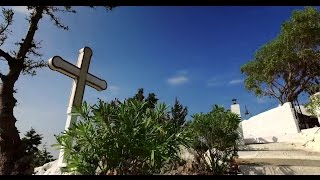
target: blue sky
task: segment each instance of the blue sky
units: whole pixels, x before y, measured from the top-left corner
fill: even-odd
[[[303,7],[253,7],[199,7],[167,7],[163,6],[155,7],[119,7],[110,12],[106,12],[101,8],[93,9],[82,7],[77,7],[78,13],[60,16],[64,23],[70,26],[70,31],[65,31],[58,29],[46,18],[41,21],[36,39],[42,40],[43,47],[41,51],[45,60],[58,55],[72,63],[76,63],[79,49],[88,46],[94,50],[89,72],[108,81],[108,89],[102,92],[98,92],[90,87],[86,88],[84,99],[93,104],[98,98],[109,100],[116,98],[123,99],[133,96],[140,87],[144,88],[146,93],[154,92],[162,102],[172,105],[176,96],[189,110],[189,115],[200,112],[208,112],[215,103],[230,108],[231,99],[237,98],[243,113],[245,105],[253,115],[277,105],[276,101],[268,98],[258,98],[245,90],[243,81],[244,77],[240,72],[240,66],[253,58],[254,53],[259,47],[273,38],[279,33],[281,24],[290,17],[292,10]],[[24,76],[20,78],[16,87],[19,91],[15,96],[18,100],[18,105],[15,110],[15,114],[18,120],[17,125],[19,130],[23,133],[33,127],[40,133],[44,135],[44,140],[49,146],[56,141],[53,135],[62,132],[65,126],[67,106],[72,80],[64,75],[46,68],[39,71],[37,77]],[[12,27],[13,32],[3,49],[8,50],[17,48],[12,44],[24,36],[27,25],[25,18],[26,10],[22,7],[14,7],[16,14],[14,23]],[[0,61],[0,70],[5,72],[7,67]],[[50,148],[55,155],[58,153]]]

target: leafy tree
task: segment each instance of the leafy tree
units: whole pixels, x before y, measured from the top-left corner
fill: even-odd
[[[138,92],[135,96],[134,98],[139,101],[143,101],[145,97],[144,96],[144,89],[143,88],[139,88],[138,91]]]
[[[185,107],[179,102],[177,98],[176,97],[175,102],[174,106],[171,109],[171,119],[177,127],[182,126],[184,125],[186,121],[186,117],[188,113],[187,107]]]
[[[240,121],[240,117],[238,115],[226,110],[222,107],[214,105],[212,111],[206,114],[201,113],[193,115],[193,119],[188,128],[192,131],[193,136],[192,147],[197,153],[199,162],[205,170],[213,173],[214,174],[223,174],[227,172],[231,166],[233,155],[235,155],[237,151],[237,141],[239,137],[238,129]]]
[[[39,134],[37,134],[35,130],[32,127],[31,130],[27,131],[23,138],[22,139],[23,145],[24,143],[26,153],[31,154],[35,154],[38,150],[39,152],[38,146],[43,142],[41,142],[43,137]]]
[[[16,105],[17,101],[14,96],[15,90],[14,88],[16,83],[21,75],[35,75],[37,69],[41,68],[46,66],[46,62],[41,59],[42,56],[38,49],[41,47],[41,41],[36,40],[35,36],[39,27],[40,21],[45,17],[49,17],[53,24],[59,28],[64,30],[68,30],[68,26],[64,25],[56,14],[63,13],[75,13],[76,11],[70,6],[27,6],[29,14],[26,18],[29,24],[26,34],[20,41],[16,43],[18,49],[14,50],[7,50],[0,48],[0,58],[6,62],[8,66],[8,73],[5,74],[0,71],[0,79],[2,80],[2,84],[0,84],[0,137],[0,175],[17,174],[28,174],[24,171],[24,167],[27,162],[23,162],[22,157],[24,149],[17,129],[15,125],[16,119],[13,112],[14,108]],[[10,27],[12,25],[14,18],[14,10],[2,8],[2,21],[0,24],[0,47],[6,43],[7,38],[8,39],[11,32]],[[109,6],[105,8],[110,11],[112,7]]]
[[[145,102],[147,103],[144,110],[146,110],[148,108],[154,109],[155,108],[155,104],[157,104],[158,100],[159,100],[154,93],[149,93],[147,98],[145,98],[144,94],[144,90],[143,88],[139,88],[137,93],[136,93],[134,97],[128,98],[129,102],[131,100],[136,100],[141,102]]]
[[[176,129],[183,126],[186,120],[186,117],[188,113],[187,107],[185,107],[179,102],[177,98],[176,97],[174,106],[172,107],[170,112],[167,113],[165,120],[172,124]],[[147,108],[154,109],[159,99],[157,98],[155,93],[149,93],[147,98],[145,98],[144,94],[144,90],[143,88],[139,88],[137,93],[136,93],[134,97],[128,99],[130,100],[134,99],[142,102],[146,102],[145,111],[146,109]],[[112,102],[112,103],[116,102],[116,100]]]
[[[43,146],[43,150],[41,150],[38,148],[41,143],[43,138],[42,135],[36,133],[36,132],[32,127],[30,130],[26,132],[26,133],[22,139],[22,142],[24,146],[25,150],[24,154],[24,158],[30,159],[30,161],[32,161],[30,165],[26,165],[28,166],[30,171],[33,171],[33,168],[36,167],[40,166],[46,163],[54,160],[52,155],[47,150],[45,146]]]
[[[315,93],[320,92],[320,83],[317,81],[315,81],[315,84],[311,83],[313,84],[309,84],[309,86],[306,91],[309,95],[310,96],[314,95]]]
[[[305,105],[307,112],[309,112],[312,116],[317,117],[319,116],[320,100],[320,94],[312,94],[314,95],[310,96],[309,102]]]
[[[157,104],[158,100],[159,100],[154,93],[149,93],[148,96],[145,101],[147,102],[147,107],[151,109],[154,109],[156,104]]]
[[[171,111],[166,114],[166,118],[163,120],[167,121],[172,124],[173,127],[172,130],[177,131],[179,131],[179,128],[183,126],[186,120],[186,117],[188,113],[187,107],[185,107],[179,102],[177,98],[175,99],[175,103],[173,107],[171,107]],[[154,109],[159,99],[157,98],[155,93],[149,93],[147,98],[145,98],[144,94],[144,90],[143,88],[139,88],[137,93],[136,93],[134,97],[128,99],[130,100],[135,99],[142,102],[146,102],[147,103],[144,110],[146,110],[146,108]]]
[[[55,160],[51,154],[52,153],[48,152],[46,147],[45,145],[41,148],[43,149],[36,152],[38,153],[35,153],[34,163],[34,167],[38,167],[43,165],[49,162],[51,162]]]
[[[142,102],[147,102],[147,106],[145,107],[155,108],[155,104],[157,104],[158,99],[154,93],[149,93],[147,98],[145,98],[144,94],[144,90],[143,88],[139,88],[137,93],[136,93],[134,97],[128,99],[135,99]]]
[[[258,96],[267,96],[278,99],[279,103],[291,102],[297,99],[300,94],[305,92],[310,93],[310,88],[315,85],[319,84],[320,80],[320,14],[316,8],[306,7],[305,9],[293,11],[291,18],[282,24],[280,33],[277,37],[260,48],[256,53],[253,60],[241,67],[241,72],[246,75],[245,86],[248,90],[253,92]]]
[[[106,102],[100,100],[97,104],[90,106],[85,102],[79,111],[80,121],[76,122],[72,128],[57,137],[58,145],[65,150],[65,156],[68,163],[67,170],[83,174],[156,174],[160,173],[163,166],[178,159],[179,145],[185,144],[188,139],[185,135],[185,131],[181,131],[173,133],[169,133],[172,126],[168,121],[164,121],[168,112],[165,104],[156,104],[155,108],[146,107],[148,103],[133,98],[127,100],[122,103],[112,105]],[[74,142],[75,146],[70,146],[71,142]]]

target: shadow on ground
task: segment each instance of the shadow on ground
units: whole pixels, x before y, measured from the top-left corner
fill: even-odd
[[[278,167],[270,166],[262,166],[258,164],[252,164],[248,165],[244,165],[240,166],[240,170],[242,174],[247,175],[295,175],[295,171],[293,171],[290,167],[286,166],[276,166]]]

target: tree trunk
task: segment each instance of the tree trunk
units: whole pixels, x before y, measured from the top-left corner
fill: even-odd
[[[14,93],[14,85],[20,73],[18,73],[14,79],[14,77],[3,79],[3,83],[0,87],[0,175],[26,174],[32,174],[33,170],[30,166],[30,162],[24,156],[24,148],[21,140],[19,136],[19,133],[15,125],[17,119],[14,117],[13,110],[17,102],[13,95]],[[20,71],[17,68],[16,71]]]
[[[6,75],[1,75],[1,79],[3,83],[0,87],[0,175],[28,175],[33,173],[33,168],[31,165],[32,159],[28,156],[26,156],[24,146],[20,138],[19,133],[15,125],[16,119],[14,116],[13,111],[17,101],[14,97],[14,87],[15,83],[18,79],[23,68],[23,61],[14,61],[9,63],[9,73]]]
[[[31,167],[31,158],[24,153],[25,149],[19,136],[19,133],[15,125],[16,121],[15,116],[14,118],[13,110],[17,102],[13,95],[14,93],[14,87],[15,83],[18,79],[24,67],[24,63],[27,53],[31,51],[33,41],[36,30],[37,31],[39,22],[42,17],[43,12],[46,7],[44,6],[37,6],[34,11],[30,19],[30,25],[26,36],[23,42],[20,46],[19,50],[15,58],[10,57],[6,57],[9,67],[9,72],[6,76],[2,75],[1,78],[3,82],[2,86],[0,86],[0,175],[19,174],[33,174],[33,167]]]

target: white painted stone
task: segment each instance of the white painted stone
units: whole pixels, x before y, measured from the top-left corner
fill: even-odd
[[[254,116],[247,120],[243,120],[241,123],[242,126],[245,143],[260,143],[275,142],[279,142],[280,138],[286,135],[292,135],[296,134],[300,132],[297,119],[295,118],[293,110],[289,102],[280,106]]]
[[[278,143],[254,144],[246,145],[246,149],[238,153],[239,155],[237,161],[239,164],[240,171],[245,175],[254,174],[264,175],[281,174],[287,175],[292,174],[302,175],[305,174],[320,174],[320,151],[316,152],[312,151],[304,145],[306,143],[282,143],[276,142]],[[314,128],[312,129],[308,129],[299,133],[301,140],[305,135],[305,137],[309,136],[307,139],[311,137],[315,137],[319,129]]]
[[[238,104],[232,104],[231,107],[231,112],[232,112],[239,115],[240,119],[241,117],[240,105]]]
[[[237,130],[239,134],[240,137],[238,142],[237,142],[239,146],[243,146],[245,143],[244,139],[243,132],[242,124],[240,122],[239,126],[238,130]],[[231,111],[232,112],[239,115],[240,119],[241,117],[240,105],[238,104],[232,104],[230,109]]]
[[[241,173],[242,171],[243,175],[320,175],[320,167],[304,166],[282,166],[262,165],[254,165],[256,166],[248,165],[241,165],[239,166]]]
[[[45,164],[42,166],[38,167],[34,169],[34,174],[37,175],[71,175],[75,173],[72,173],[62,172],[62,170],[58,165],[58,160],[56,160]]]
[[[303,144],[306,149],[306,150],[316,152],[320,152],[320,127],[316,127],[314,128],[302,130],[301,135],[305,142]]]
[[[187,162],[191,162],[195,161],[195,156],[196,152],[193,149],[187,148],[184,146],[179,146],[180,149],[179,156],[181,159],[186,161]]]

